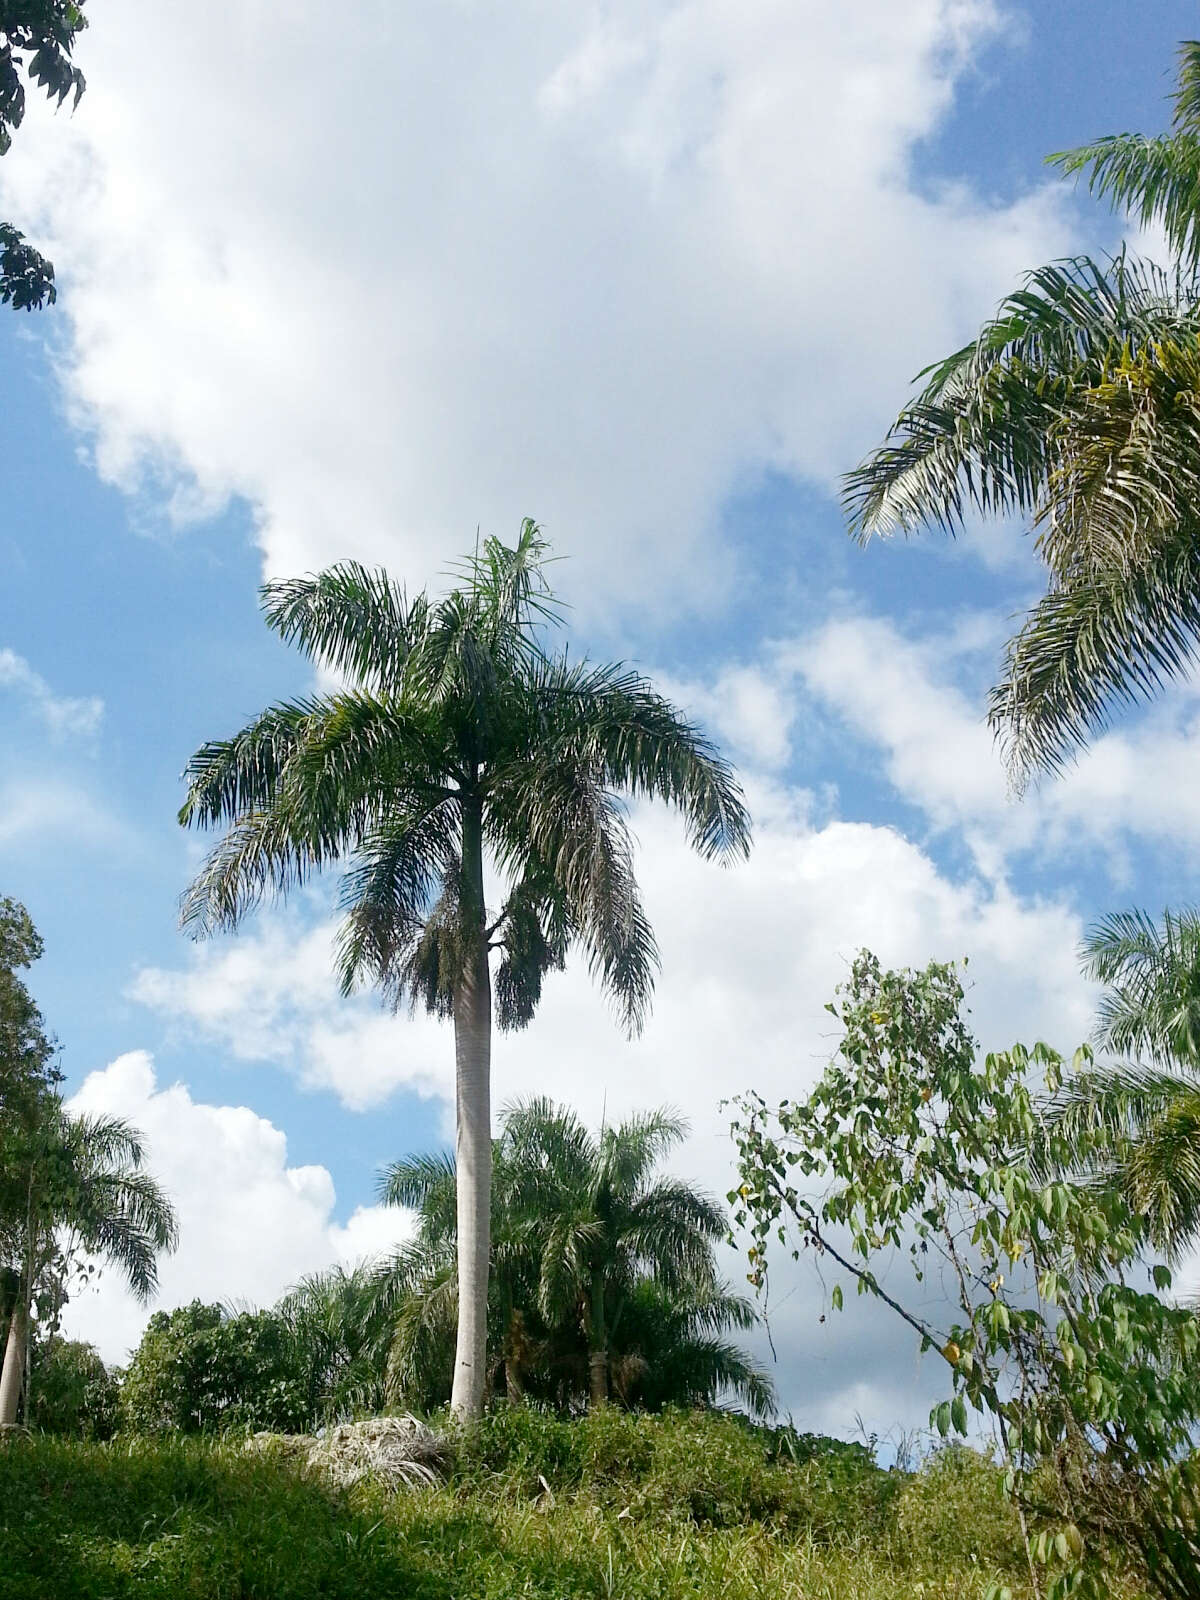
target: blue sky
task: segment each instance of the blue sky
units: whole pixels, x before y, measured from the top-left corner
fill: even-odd
[[[299,3],[275,32],[264,6],[162,4],[151,21],[120,0],[96,12],[82,57],[90,89],[74,119],[33,113],[0,175],[4,212],[52,247],[63,293],[54,312],[0,318],[6,448],[0,619],[0,890],[26,901],[48,945],[34,980],[72,1091],[141,1119],[185,1213],[185,1246],[164,1274],[164,1296],[272,1297],[300,1271],[382,1244],[398,1223],[371,1209],[379,1163],[445,1137],[450,1039],[432,1025],[337,1002],[322,976],[329,903],[321,892],[202,953],[177,931],[176,900],[198,858],[174,820],[188,754],[313,677],[260,623],[260,579],[356,555],[429,583],[483,531],[506,535],[531,513],[570,560],[556,569],[580,648],[652,670],[739,761],[759,819],[760,850],[737,882],[690,864],[667,818],[638,818],[647,888],[666,958],[658,1014],[643,1042],[627,1046],[577,972],[568,973],[530,1033],[497,1052],[497,1100],[538,1087],[593,1113],[668,1099],[685,1106],[698,1130],[683,1164],[717,1188],[728,1164],[717,1100],[743,1087],[800,1090],[826,1049],[820,1005],[857,943],[903,960],[971,954],[981,1033],[1043,1032],[1069,1047],[1086,1027],[1091,999],[1075,972],[1074,944],[1085,921],[1115,904],[1182,902],[1196,893],[1192,690],[1125,724],[1065,784],[1015,806],[978,722],[1007,619],[1036,593],[1037,573],[1017,527],[858,551],[841,532],[835,482],[880,432],[915,369],[966,338],[1025,266],[1118,241],[1119,224],[1044,171],[1043,154],[1103,132],[1163,125],[1176,42],[1196,32],[1196,6],[871,0],[855,10],[760,0],[733,15],[702,0],[565,15],[529,0],[495,21],[464,6],[362,5],[374,92],[354,88],[352,39],[327,58],[319,8]],[[781,1381],[796,1412],[819,1424],[851,1403],[885,1426],[909,1404],[910,1352],[884,1362],[873,1388],[854,1376],[885,1336],[867,1319],[835,1351],[816,1330],[817,1289],[796,1286]],[[136,1334],[138,1314],[108,1285],[77,1313],[110,1355]]]

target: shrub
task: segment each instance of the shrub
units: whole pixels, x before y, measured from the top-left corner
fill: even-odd
[[[894,1509],[894,1547],[899,1555],[937,1562],[973,1561],[988,1569],[1019,1566],[1025,1557],[1016,1510],[1004,1491],[1003,1472],[990,1457],[957,1443],[936,1451],[901,1487]]]
[[[606,1407],[571,1422],[523,1405],[494,1411],[469,1430],[460,1448],[456,1478],[465,1492],[528,1501],[544,1493],[547,1484],[554,1495],[576,1492],[635,1517],[681,1517],[709,1527],[734,1527],[760,1522],[808,1535],[818,1542],[855,1541],[881,1533],[901,1479],[879,1467],[867,1446],[756,1425],[737,1415],[700,1411],[637,1415]]]
[[[89,1439],[108,1439],[117,1429],[120,1389],[118,1373],[107,1368],[93,1345],[54,1336],[35,1349],[32,1366],[30,1422],[34,1430]]]

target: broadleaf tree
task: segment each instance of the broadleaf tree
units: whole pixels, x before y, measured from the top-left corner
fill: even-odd
[[[9,151],[13,132],[23,123],[26,107],[26,83],[42,91],[60,107],[69,100],[76,107],[85,89],[85,78],[71,57],[78,34],[87,26],[82,0],[4,0],[0,5],[0,157]],[[9,303],[16,309],[32,310],[55,302],[57,294],[53,264],[37,251],[12,224],[0,222],[0,303]]]
[[[350,563],[264,588],[267,624],[316,663],[347,680],[346,688],[271,706],[234,737],[204,745],[189,763],[183,824],[226,829],[184,898],[184,923],[199,935],[233,927],[267,894],[283,895],[332,862],[344,867],[337,961],[344,990],[370,981],[395,1005],[421,1006],[454,1022],[459,1326],[451,1405],[460,1418],[479,1413],[485,1380],[491,1150],[490,1067],[492,1028],[522,1029],[533,1017],[546,977],[578,949],[631,1033],[644,1023],[653,987],[658,951],[636,884],[626,801],[658,798],[681,811],[691,844],[706,858],[734,859],[749,849],[749,819],[733,772],[707,740],[639,674],[624,666],[595,666],[547,643],[560,616],[545,577],[546,544],[529,518],[512,548],[490,538],[463,567],[460,582],[441,598],[408,594],[385,573]],[[500,884],[498,904],[486,905],[487,867]]]
[[[1066,1133],[1052,1115],[1052,1097],[1068,1067],[1045,1044],[980,1056],[963,1014],[964,990],[956,967],[934,963],[923,971],[888,971],[864,951],[831,1009],[842,1030],[837,1053],[807,1099],[769,1106],[755,1094],[741,1098],[734,1127],[741,1182],[731,1196],[737,1224],[748,1231],[749,1279],[765,1291],[772,1257],[807,1253],[889,1309],[946,1368],[948,1394],[933,1409],[930,1425],[943,1436],[993,1430],[1027,1534],[1034,1594],[1107,1596],[1113,1574],[1132,1567],[1161,1600],[1193,1600],[1200,1595],[1200,1478],[1192,1445],[1200,1422],[1200,1333],[1194,1311],[1169,1299],[1170,1272],[1149,1253],[1145,1224],[1118,1186],[1068,1181],[1063,1175],[1082,1147],[1102,1160],[1111,1138],[1103,1124]],[[829,1310],[842,1311],[842,1281],[829,1291]],[[1088,1067],[1086,1047],[1074,1067]]]

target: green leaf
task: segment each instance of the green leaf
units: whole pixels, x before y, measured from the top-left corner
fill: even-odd
[[[831,1298],[832,1308],[837,1311],[843,1310],[843,1292],[840,1284],[835,1284],[832,1291]]]

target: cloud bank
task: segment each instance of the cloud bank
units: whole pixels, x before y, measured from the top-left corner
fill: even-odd
[[[290,573],[350,555],[386,561],[421,582],[464,547],[476,526],[503,534],[534,513],[572,561],[572,597],[587,606],[703,607],[726,592],[734,558],[722,542],[722,506],[769,471],[830,485],[872,439],[931,352],[954,347],[1028,265],[1069,248],[1061,188],[1047,185],[1005,205],[961,182],[927,180],[918,161],[980,51],[1005,37],[1006,15],[992,0],[869,0],[835,9],[817,0],[659,0],[574,8],[527,0],[498,9],[367,0],[331,31],[327,7],[300,0],[286,10],[221,0],[208,6],[111,0],[82,41],[89,91],[73,119],[34,106],[2,174],[2,200],[51,249],[63,280],[61,372],[69,404],[106,479],[144,491],[176,521],[211,513],[235,495],[251,502],[268,572]]]

